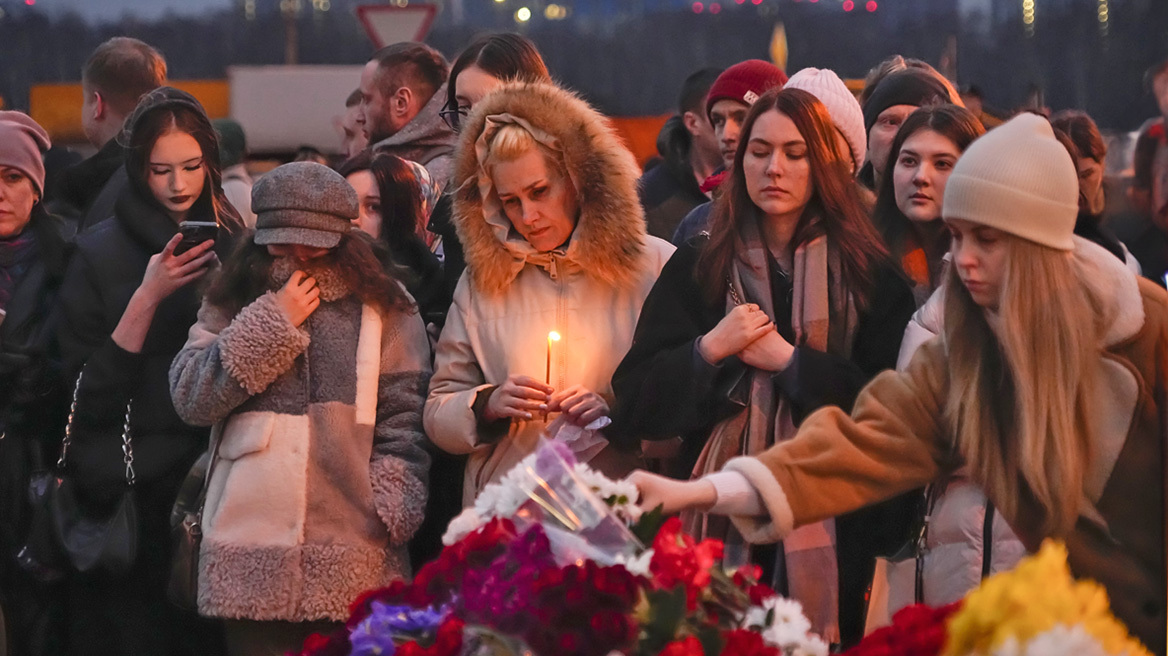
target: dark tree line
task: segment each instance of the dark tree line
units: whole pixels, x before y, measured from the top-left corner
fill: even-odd
[[[1155,113],[1155,104],[1142,85],[1143,70],[1168,54],[1168,2],[1157,0],[1113,0],[1108,36],[1103,37],[1089,1],[1047,7],[1033,37],[1026,34],[1017,15],[998,16],[987,34],[964,28],[954,9],[919,12],[842,12],[807,3],[786,3],[766,14],[735,6],[715,16],[684,11],[658,13],[600,21],[533,22],[526,32],[542,50],[554,75],[612,115],[663,114],[671,109],[680,83],[690,71],[707,66],[725,66],[750,57],[766,58],[775,20],[783,20],[788,38],[790,72],[805,66],[830,67],[846,77],[862,77],[869,67],[888,55],[899,53],[937,63],[951,37],[957,38],[958,83],[981,86],[990,106],[1008,109],[1020,104],[1034,85],[1041,87],[1051,108],[1079,107],[1091,113],[1105,128],[1130,130]],[[156,45],[167,56],[172,78],[220,78],[229,65],[281,64],[284,57],[284,19],[274,10],[246,21],[241,10],[211,12],[197,17],[171,16],[152,22],[129,20],[93,26],[70,14],[55,19],[13,0],[0,0],[0,91],[10,107],[27,107],[29,86],[34,84],[78,81],[83,60],[96,45],[115,34],[131,35]],[[302,64],[357,64],[365,61],[372,48],[353,13],[339,4],[332,12],[304,12],[299,21],[299,57]],[[428,41],[451,57],[477,32],[511,28],[515,24],[501,19],[494,24],[437,27]]]

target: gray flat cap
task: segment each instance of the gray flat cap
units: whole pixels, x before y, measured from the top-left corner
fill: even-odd
[[[326,166],[311,162],[294,162],[277,167],[262,177],[254,186],[252,192],[252,209],[257,214],[255,243],[262,245],[273,244],[295,244],[323,248],[334,248],[340,241],[341,237],[352,230],[352,222],[358,218],[359,206],[357,194],[342,176]]]

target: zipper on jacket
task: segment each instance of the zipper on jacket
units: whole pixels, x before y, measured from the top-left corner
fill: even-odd
[[[566,312],[564,307],[565,303],[566,287],[564,280],[557,278],[557,260],[560,254],[553,252],[552,257],[552,278],[558,284],[556,314],[557,329],[561,334],[561,342],[556,351],[555,364],[556,370],[556,383],[555,388],[557,392],[565,388],[565,380],[566,358],[565,353],[569,338],[570,331],[567,330],[565,319]]]

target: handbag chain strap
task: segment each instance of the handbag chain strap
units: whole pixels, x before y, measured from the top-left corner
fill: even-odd
[[[732,277],[727,273],[726,280],[730,296],[736,306],[742,305],[746,302],[742,299],[734,285]]]
[[[134,459],[131,438],[130,424],[132,400],[127,403],[122,432],[122,442],[123,462],[125,466],[125,480],[128,485],[134,485],[136,481],[136,475],[133,466]],[[68,449],[72,442],[72,431],[78,400],[78,396],[83,377],[84,369],[79,373],[75,384],[61,448],[61,452],[57,464],[58,470],[64,470],[66,466]]]

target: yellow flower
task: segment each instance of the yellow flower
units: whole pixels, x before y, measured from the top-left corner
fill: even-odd
[[[1067,564],[1067,551],[1063,544],[1047,540],[1037,554],[1021,561],[1015,569],[992,576],[966,596],[961,609],[949,622],[947,644],[942,656],[964,656],[972,654],[986,654],[1012,637],[1021,645],[1060,624],[1068,627],[1079,625],[1102,644],[1108,655],[1151,656],[1137,640],[1130,637],[1125,626],[1112,615],[1106,591],[1094,581],[1074,581]]]

